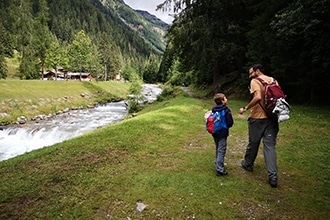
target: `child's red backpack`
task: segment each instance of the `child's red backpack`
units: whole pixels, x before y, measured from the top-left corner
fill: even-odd
[[[227,111],[223,110],[219,112],[212,112],[208,117],[206,123],[206,130],[211,134],[215,134],[223,128],[229,129],[228,128],[226,122],[225,116],[226,112]]]

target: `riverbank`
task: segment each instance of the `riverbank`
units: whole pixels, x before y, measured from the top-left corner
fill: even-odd
[[[77,138],[23,155],[0,163],[0,190],[2,194],[0,202],[0,218],[7,219],[140,219],[326,219],[329,215],[329,173],[327,167],[329,155],[329,116],[324,109],[293,106],[292,117],[289,121],[280,124],[277,152],[278,152],[279,182],[278,188],[271,188],[267,182],[267,176],[261,149],[257,158],[254,172],[246,172],[240,166],[247,140],[247,117],[241,117],[237,112],[247,101],[230,99],[229,103],[235,122],[228,139],[228,148],[225,160],[228,176],[220,177],[215,176],[214,159],[214,145],[211,136],[205,131],[203,114],[213,105],[213,100],[199,100],[187,97],[178,97],[173,99],[155,103],[143,109],[138,116],[97,130]]]
[[[0,94],[0,125],[5,125],[11,123],[19,123],[25,120],[30,120],[37,116],[44,115],[46,117],[73,109],[93,107],[97,103],[104,103],[116,100],[123,100],[127,98],[130,83],[126,83],[115,81],[86,82],[74,81],[52,81],[30,80],[0,80],[1,93]]]
[[[28,122],[22,115],[19,119],[24,121],[17,125],[12,125],[4,127],[0,127],[0,161],[9,159],[25,153],[61,142],[94,130],[122,120],[128,116],[129,108],[130,108],[127,100],[123,101],[115,101],[102,104],[98,103],[92,106],[93,107],[88,106],[87,109],[81,108],[68,109],[59,113],[47,115],[38,115]],[[141,105],[147,103],[149,104],[157,100],[158,95],[160,95],[162,90],[158,85],[150,84],[143,84],[140,95]]]

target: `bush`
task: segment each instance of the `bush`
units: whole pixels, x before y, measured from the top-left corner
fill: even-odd
[[[139,101],[139,98],[130,98],[128,101],[129,108],[128,109],[128,113],[134,113],[138,112],[142,110],[142,107]]]
[[[177,97],[178,96],[183,94],[183,92],[181,88],[177,86],[174,86],[168,85],[164,87],[162,93],[158,96],[157,97],[157,101],[162,101]]]

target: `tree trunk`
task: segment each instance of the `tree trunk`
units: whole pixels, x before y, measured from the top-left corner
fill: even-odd
[[[107,81],[107,65],[105,63],[105,68],[104,66],[105,72],[104,77],[104,81]]]
[[[55,66],[55,82],[57,80],[58,72],[57,73],[58,69],[57,66],[56,68]]]
[[[213,66],[213,81],[212,90],[214,94],[219,93],[217,92],[221,92],[220,75],[219,70],[219,66],[218,62],[215,62]]]
[[[42,64],[42,80],[44,80],[44,66]]]

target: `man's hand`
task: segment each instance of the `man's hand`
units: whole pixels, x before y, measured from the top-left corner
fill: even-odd
[[[246,112],[246,107],[242,108],[240,108],[239,111],[240,114],[244,114],[242,113]]]

